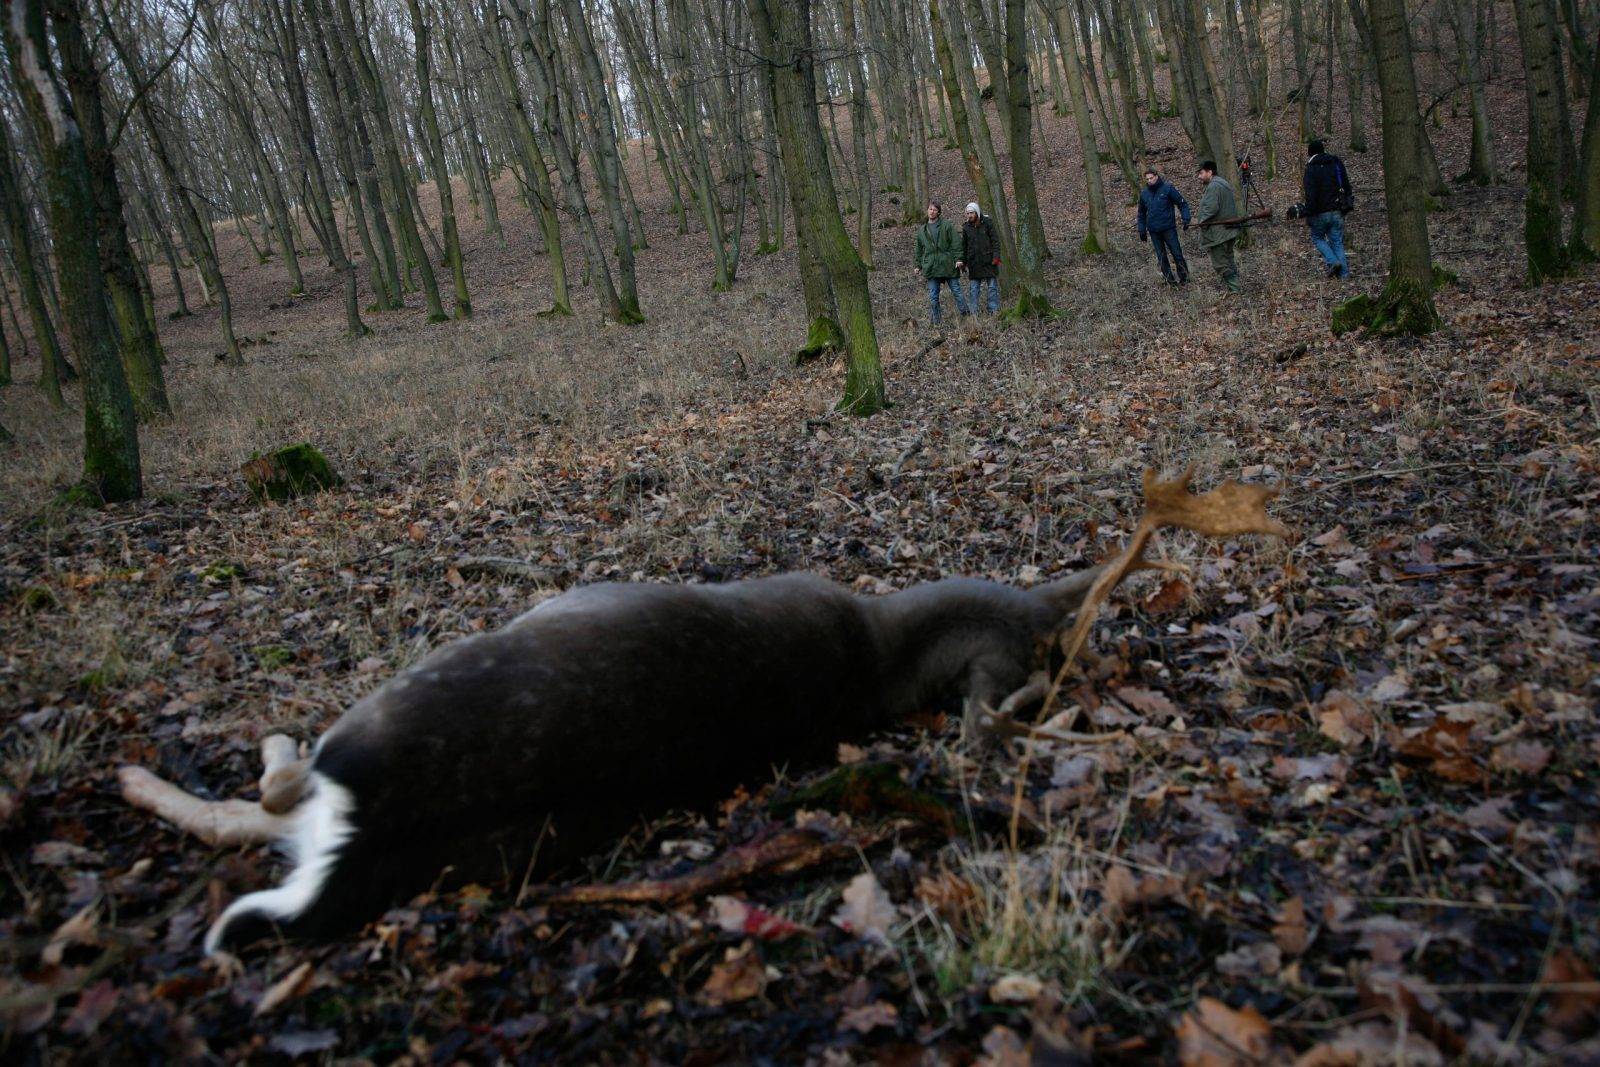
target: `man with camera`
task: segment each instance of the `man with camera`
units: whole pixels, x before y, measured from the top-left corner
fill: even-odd
[[[1348,263],[1343,244],[1344,214],[1354,208],[1354,198],[1342,160],[1326,152],[1323,140],[1313,140],[1308,145],[1303,181],[1304,201],[1289,208],[1288,219],[1305,218],[1314,244],[1323,257],[1329,278],[1342,278],[1348,275]]]

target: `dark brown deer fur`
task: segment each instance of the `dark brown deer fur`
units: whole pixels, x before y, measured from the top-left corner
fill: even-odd
[[[296,864],[285,885],[237,900],[208,933],[207,949],[248,941],[275,928],[291,935],[327,936],[374,918],[387,904],[429,887],[446,867],[468,877],[520,876],[536,855],[540,870],[593,850],[642,814],[714,799],[737,782],[762,779],[773,765],[798,765],[830,757],[836,746],[949,696],[993,706],[1028,680],[1044,640],[1071,618],[1099,569],[1026,591],[978,580],[948,579],[879,598],[860,596],[817,576],[798,574],[713,586],[609,584],[584,587],[548,601],[495,632],[464,639],[436,651],[351,707],[320,740],[310,764],[308,797],[297,809],[289,836]]]

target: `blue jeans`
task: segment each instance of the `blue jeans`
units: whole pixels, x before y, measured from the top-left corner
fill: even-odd
[[[966,315],[968,310],[957,278],[943,278],[941,279],[927,279],[931,322],[937,324],[941,322],[942,317],[940,299],[942,286],[948,285],[960,315]]]
[[[1343,245],[1343,216],[1337,211],[1331,211],[1314,216],[1308,220],[1309,227],[1313,242],[1323,257],[1327,268],[1337,268],[1341,276],[1348,273],[1348,264]]]
[[[998,313],[999,304],[998,281],[997,276],[984,279],[969,279],[968,306],[973,313],[980,311],[980,297],[986,285],[988,289],[987,309],[990,314]]]
[[[1168,260],[1169,252],[1176,264],[1179,280],[1186,282],[1188,277],[1186,262],[1176,228],[1151,232],[1149,236],[1154,246],[1162,274],[1169,282],[1173,280],[1173,274]]]

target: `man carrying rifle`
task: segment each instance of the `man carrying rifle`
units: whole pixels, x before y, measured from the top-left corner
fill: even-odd
[[[1235,193],[1230,184],[1218,174],[1215,162],[1208,160],[1200,165],[1197,174],[1204,188],[1195,219],[1201,229],[1201,245],[1207,249],[1214,268],[1229,292],[1236,293],[1241,291],[1233,246],[1242,233]]]

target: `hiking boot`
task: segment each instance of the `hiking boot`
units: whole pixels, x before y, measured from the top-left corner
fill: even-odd
[[[1336,264],[1327,268],[1326,272],[1327,277],[1335,279],[1342,277],[1342,268]]]

